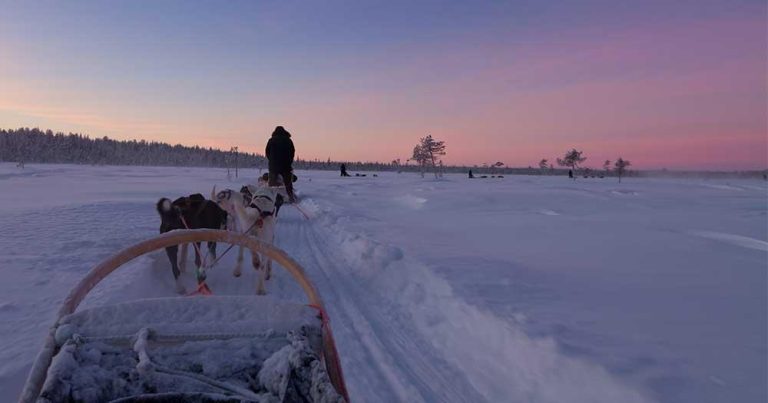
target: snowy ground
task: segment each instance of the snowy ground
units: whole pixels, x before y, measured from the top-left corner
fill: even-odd
[[[294,208],[285,209],[278,225],[277,243],[304,265],[326,301],[353,401],[678,402],[766,402],[767,353],[768,193],[765,182],[630,179],[619,185],[612,179],[580,179],[574,183],[562,177],[515,177],[471,181],[457,175],[438,181],[407,174],[381,173],[378,178],[340,178],[334,172],[299,172],[298,189],[311,220],[305,220]],[[156,235],[159,221],[153,205],[159,197],[211,192],[211,186],[238,188],[245,180],[227,182],[223,170],[208,169],[31,165],[22,171],[11,164],[0,164],[0,343],[0,401],[14,401],[62,297],[97,261],[136,241]],[[85,304],[99,304],[174,293],[166,256],[160,253],[133,261],[97,288]],[[239,279],[230,277],[234,257],[231,252],[211,274],[210,285],[217,294],[246,294],[253,291],[253,271]],[[301,293],[280,270],[267,289],[275,296],[300,301]],[[243,176],[256,178],[256,171],[245,171]]]

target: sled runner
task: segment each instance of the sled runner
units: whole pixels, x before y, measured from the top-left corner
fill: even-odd
[[[67,296],[28,377],[20,402],[225,402],[342,402],[349,401],[332,333],[320,297],[300,266],[283,251],[244,235],[222,230],[201,229],[172,231],[134,245],[108,258],[91,270]],[[204,241],[220,242],[243,246],[268,256],[289,272],[306,294],[309,305],[280,301],[267,296],[205,296],[144,299],[76,311],[79,304],[96,285],[122,265],[141,255],[173,245]]]

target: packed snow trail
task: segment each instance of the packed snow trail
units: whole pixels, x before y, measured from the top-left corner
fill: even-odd
[[[323,295],[336,337],[342,351],[342,363],[346,371],[352,398],[365,396],[374,390],[381,401],[480,401],[481,397],[468,383],[461,372],[447,365],[421,336],[408,330],[411,326],[397,317],[387,299],[381,298],[364,284],[355,283],[354,269],[350,268],[338,251],[338,245],[332,245],[320,235],[314,225],[301,221],[282,224],[281,246],[305,266]]]

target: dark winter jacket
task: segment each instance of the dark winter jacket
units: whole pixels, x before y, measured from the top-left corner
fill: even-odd
[[[282,126],[278,126],[274,131],[266,147],[265,154],[269,162],[269,171],[282,172],[291,171],[295,152],[294,146],[289,132],[285,130]]]

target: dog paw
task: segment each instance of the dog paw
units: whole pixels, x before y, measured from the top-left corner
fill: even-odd
[[[198,267],[195,272],[198,283],[204,282],[206,280],[207,276],[207,274],[204,268],[200,267]]]
[[[176,284],[175,289],[178,294],[182,295],[186,294],[186,290],[185,286],[180,282],[182,281],[177,281]]]

